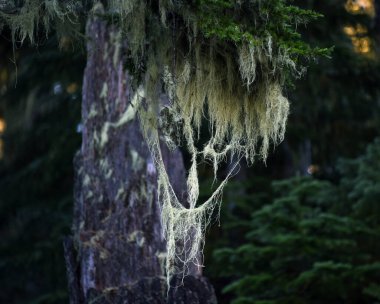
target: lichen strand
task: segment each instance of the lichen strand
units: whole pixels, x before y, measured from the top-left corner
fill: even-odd
[[[229,155],[235,155],[238,160],[244,156],[251,164],[257,157],[266,160],[271,143],[276,144],[283,140],[289,108],[289,103],[282,93],[284,84],[291,75],[298,76],[302,70],[299,63],[316,55],[326,55],[329,50],[313,48],[303,42],[297,32],[297,25],[316,18],[317,14],[288,5],[285,0],[246,0],[236,1],[216,0],[180,1],[162,0],[158,1],[122,0],[110,0],[108,7],[104,9],[98,2],[92,11],[96,15],[103,13],[106,19],[118,24],[128,43],[126,67],[134,74],[136,95],[131,106],[118,123],[104,125],[101,137],[101,145],[107,144],[107,131],[129,121],[137,111],[145,138],[150,149],[158,174],[158,193],[161,206],[163,231],[167,242],[166,271],[168,282],[173,274],[182,273],[185,277],[189,262],[201,266],[200,254],[202,250],[205,230],[211,220],[214,209],[219,207],[222,189],[236,167],[237,163],[207,201],[199,203],[198,163],[203,160],[211,160],[216,174],[219,163]],[[171,185],[163,160],[160,143],[163,137],[169,139],[171,147],[177,143],[166,134],[160,136],[159,126],[170,124],[180,122],[181,127],[173,128],[178,134],[173,134],[178,138],[182,138],[191,154],[191,165],[188,175],[187,203],[179,201]],[[21,14],[27,21],[5,17],[15,33],[19,34],[23,41],[27,36],[32,40],[33,33],[40,11],[36,7],[37,0],[26,0],[26,4],[34,8]],[[202,149],[198,148],[197,141],[203,121],[209,123],[210,137]],[[162,87],[170,100],[165,109],[174,119],[167,121],[160,114]],[[64,17],[56,5],[47,10],[47,16]],[[44,6],[57,1],[45,0]]]
[[[240,155],[244,154],[249,162],[253,162],[257,154],[264,160],[267,156],[270,142],[277,144],[283,139],[289,106],[287,99],[282,95],[281,82],[267,74],[254,82],[256,70],[252,66],[256,66],[256,62],[252,63],[252,59],[250,55],[245,64],[245,58],[240,57],[239,71],[236,64],[229,63],[235,59],[226,55],[224,62],[215,58],[214,50],[210,50],[206,55],[195,57],[192,64],[194,68],[189,74],[186,62],[183,66],[183,71],[179,74],[188,76],[175,80],[176,101],[174,105],[177,115],[184,118],[187,139],[189,142],[191,135],[190,127],[200,131],[204,108],[206,109],[210,123],[211,137],[203,152],[203,156],[217,161],[225,157],[227,152]],[[257,65],[261,65],[260,59],[256,59]],[[243,71],[242,66],[251,66]]]
[[[196,205],[199,191],[197,171],[197,163],[195,156],[188,176],[188,185],[189,207],[185,207],[183,203],[177,197],[170,182],[164,163],[161,152],[159,134],[157,130],[151,129],[149,132],[149,145],[157,168],[158,176],[158,194],[161,204],[161,209],[163,232],[167,242],[167,251],[165,267],[167,276],[168,285],[173,274],[182,274],[184,278],[188,272],[187,268],[191,262],[197,266],[202,267],[202,258],[201,254],[203,249],[205,228],[211,223],[213,211],[220,206],[221,193],[223,188],[229,179],[237,164],[234,167],[225,179],[217,188],[209,199],[201,204]],[[147,123],[150,116],[147,112],[140,111],[140,115],[142,123]],[[199,153],[193,149],[192,154],[196,156]]]
[[[78,35],[79,25],[76,12],[78,9],[79,1],[71,0],[65,1],[62,5],[59,0],[24,0],[21,8],[15,8],[15,13],[10,14],[0,11],[0,24],[2,23],[8,26],[11,30],[12,38],[14,42],[18,41],[23,42],[27,39],[32,43],[34,43],[36,33],[37,33],[41,26],[47,34],[52,27],[60,37],[65,35],[74,36]]]

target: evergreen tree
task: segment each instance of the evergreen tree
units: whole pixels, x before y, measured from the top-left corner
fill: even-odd
[[[327,181],[298,177],[273,183],[273,201],[252,212],[249,220],[243,221],[239,218],[230,224],[229,229],[241,232],[245,230],[245,242],[234,248],[226,248],[215,250],[214,257],[219,276],[229,277],[233,281],[224,288],[224,292],[235,294],[232,303],[374,303],[380,299],[379,273],[380,261],[380,248],[378,241],[380,234],[378,201],[380,185],[379,165],[380,151],[380,140],[376,140],[367,150],[366,154],[356,159],[341,161],[337,169],[342,177],[338,184]]]

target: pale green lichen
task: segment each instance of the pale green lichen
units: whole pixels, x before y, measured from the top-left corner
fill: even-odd
[[[204,202],[199,202],[198,164],[203,159],[211,160],[216,174],[220,162],[232,155],[236,155],[238,160],[244,156],[252,163],[257,156],[266,159],[271,142],[277,144],[283,139],[289,107],[289,103],[282,93],[281,80],[268,75],[257,76],[257,66],[264,67],[273,75],[275,69],[286,56],[279,58],[274,54],[271,38],[266,39],[262,45],[257,45],[254,50],[251,45],[241,45],[238,59],[226,51],[221,58],[219,46],[211,44],[207,47],[197,40],[195,32],[190,38],[192,47],[184,58],[177,58],[175,70],[168,65],[160,69],[161,64],[157,61],[157,50],[154,55],[148,57],[145,85],[145,95],[147,107],[140,107],[138,111],[143,132],[154,159],[158,174],[159,199],[161,207],[162,223],[167,244],[166,267],[168,282],[174,273],[186,275],[189,262],[201,267],[200,253],[203,247],[205,229],[210,222],[215,208],[219,208],[222,190],[238,164],[233,165],[231,170],[210,198]],[[171,186],[161,153],[158,116],[159,91],[157,87],[161,80],[165,83],[165,90],[170,98],[170,103],[166,106],[182,125],[180,137],[184,138],[191,157],[191,164],[187,179],[187,205],[177,198]],[[201,150],[197,149],[195,143],[200,131],[206,108],[210,125],[210,138]],[[159,59],[165,63],[165,54]],[[178,252],[178,244],[184,248]]]
[[[102,89],[99,97],[101,98],[105,98],[104,99],[108,97],[108,88],[107,83],[103,83]]]
[[[113,170],[111,169],[109,169],[106,174],[105,177],[107,179],[111,178],[112,174],[113,174]]]
[[[145,241],[144,232],[140,230],[136,230],[134,231],[128,235],[127,240],[129,242],[134,242],[138,245],[136,246],[143,247],[145,243]]]
[[[5,21],[11,30],[12,37],[14,42],[18,41],[23,42],[27,39],[33,43],[35,39],[35,34],[41,26],[47,34],[52,26],[52,24],[59,37],[66,35],[76,36],[77,28],[79,25],[76,12],[78,1],[70,0],[65,1],[61,4],[59,0],[24,0],[21,8],[15,13],[10,14],[0,11],[0,20]]]
[[[109,163],[107,158],[101,158],[99,164],[101,169],[105,172],[109,167]]]
[[[40,5],[41,5],[39,0],[26,0],[18,15],[10,15],[0,12],[0,17],[4,19],[9,25],[11,29],[13,39],[16,40],[16,37],[20,39],[22,43],[26,38],[33,42],[36,29],[40,23]],[[49,17],[45,17],[42,23],[46,26],[50,23],[48,21]]]
[[[131,161],[132,159],[131,164],[132,168],[134,171],[138,171],[141,170],[144,164],[144,159],[140,156],[138,152],[132,149],[131,151],[130,149]]]
[[[130,104],[125,111],[121,116],[117,122],[105,122],[102,128],[101,134],[100,137],[100,146],[103,148],[108,141],[108,132],[110,128],[117,128],[123,125],[124,125],[134,119],[135,116],[142,99],[144,98],[144,91],[141,86],[137,91],[132,99]]]
[[[166,262],[167,256],[166,252],[158,252],[155,254],[157,258],[161,269],[161,273],[165,273],[166,266]]]
[[[90,184],[91,180],[90,176],[89,175],[85,175],[83,182],[84,187],[85,186],[88,186]]]
[[[90,109],[90,111],[88,115],[88,119],[94,118],[95,117],[99,114],[97,110],[96,109],[95,105],[92,105]]]
[[[94,196],[92,195],[94,195],[92,191],[88,191],[85,198],[88,199],[92,197]]]
[[[215,176],[221,162],[234,155],[238,161],[244,156],[251,164],[257,157],[266,160],[271,143],[277,144],[283,140],[289,109],[289,101],[282,95],[281,80],[267,75],[257,76],[257,66],[270,66],[274,69],[278,63],[271,65],[279,58],[274,58],[271,41],[269,37],[262,46],[257,46],[254,52],[249,46],[242,46],[238,60],[227,53],[221,59],[216,45],[203,46],[194,41],[193,51],[190,51],[185,60],[177,62],[177,67],[174,72],[168,67],[162,70],[162,78],[171,101],[169,105],[165,105],[176,118],[182,123],[181,134],[191,155],[191,163],[187,179],[187,207],[176,197],[169,180],[161,153],[156,104],[158,99],[154,87],[149,81],[157,82],[157,65],[153,63],[149,68],[146,87],[147,91],[146,95],[148,108],[140,107],[139,114],[142,128],[154,159],[159,176],[158,183],[163,228],[167,243],[166,271],[168,276],[168,284],[172,274],[179,273],[185,276],[189,262],[201,267],[200,253],[204,244],[204,231],[211,221],[214,210],[219,208],[222,190],[238,165],[237,160],[231,170],[209,199],[203,202],[199,201],[198,165],[202,159],[210,160],[214,167]],[[203,148],[198,150],[196,143],[205,115],[206,110],[210,128],[210,138]],[[179,252],[178,245],[182,248]]]
[[[125,195],[125,189],[123,185],[122,184],[119,188],[115,197],[115,201],[116,200],[122,199]]]

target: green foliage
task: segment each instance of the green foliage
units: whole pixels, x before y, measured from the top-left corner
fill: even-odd
[[[339,164],[340,179],[338,183],[310,178],[297,177],[272,183],[273,198],[256,210],[252,207],[248,221],[232,220],[229,228],[240,232],[245,231],[245,240],[236,247],[228,247],[215,250],[213,264],[218,266],[218,276],[226,277],[233,281],[225,287],[223,292],[234,294],[234,303],[373,303],[379,299],[380,261],[380,226],[378,220],[380,213],[378,201],[380,194],[380,138],[367,148],[367,152],[363,156],[350,160],[342,160]],[[231,212],[236,213],[240,209],[237,205]]]
[[[268,1],[254,0],[235,1],[225,0],[198,0],[193,4],[189,4],[185,1],[161,1],[159,10],[153,9],[152,13],[160,13],[164,21],[170,13],[176,13],[185,20],[194,19],[206,37],[214,36],[222,40],[229,40],[235,42],[246,42],[257,43],[258,39],[270,35],[281,40],[284,47],[302,41],[296,28],[300,23],[304,25],[323,16],[311,10],[302,9],[296,6],[288,4],[287,0],[272,0]],[[5,9],[0,12],[0,20],[4,23],[9,25],[15,35],[23,40],[27,37],[30,41],[34,41],[34,35],[39,25],[44,25],[46,32],[51,27],[55,28],[60,27],[57,23],[60,19],[67,22],[66,27],[79,21],[79,13],[84,13],[96,2],[76,0],[65,1],[61,3],[57,0],[45,1],[28,0],[20,2],[19,6],[10,0],[11,11]],[[127,0],[123,1],[109,1],[110,14],[117,12],[124,13],[137,12],[135,1]]]
[[[311,10],[306,10],[289,4],[283,0],[259,1],[238,1],[212,0],[198,0],[197,14],[200,28],[206,37],[215,37],[221,40],[228,40],[239,44],[244,43],[248,43],[256,46],[260,46],[265,43],[268,36],[273,37],[274,42],[277,43],[279,48],[289,53],[291,58],[296,61],[299,55],[309,58],[322,55],[327,57],[330,53],[330,50],[326,48],[313,48],[302,40],[300,33],[296,30],[298,25],[306,25],[311,21],[322,17],[322,15]]]

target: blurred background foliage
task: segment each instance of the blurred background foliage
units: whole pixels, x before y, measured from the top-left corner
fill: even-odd
[[[0,140],[0,284],[0,303],[68,303],[62,242],[63,236],[70,232],[73,198],[73,172],[72,159],[81,142],[80,136],[76,129],[80,119],[81,95],[80,91],[85,59],[83,52],[74,52],[69,48],[58,52],[55,39],[42,42],[38,48],[18,47],[14,51],[6,32],[1,38],[0,45],[0,118],[1,135]]]
[[[225,191],[221,213],[221,226],[215,225],[208,232],[205,251],[205,273],[211,280],[217,292],[220,303],[375,303],[380,302],[380,158],[380,114],[380,85],[379,52],[380,30],[380,0],[298,0],[296,4],[322,13],[325,17],[304,29],[304,38],[312,44],[322,47],[334,47],[332,58],[311,62],[307,73],[288,94],[292,104],[285,141],[274,150],[266,165],[259,163],[248,169],[242,162],[240,170]],[[62,50],[57,50],[54,38],[41,40],[37,49],[17,44],[14,52],[7,33],[3,33],[0,44],[0,303],[67,303],[66,278],[61,238],[69,233],[72,213],[73,170],[72,161],[75,152],[80,146],[80,118],[81,84],[86,52],[74,48],[69,38],[61,37]],[[203,194],[207,195],[210,189],[209,168],[205,166],[203,174]]]
[[[224,231],[222,242],[214,245],[212,264],[205,264],[211,268],[211,276],[217,280],[224,279],[222,293],[232,294],[232,303],[374,303],[380,300],[380,225],[379,221],[380,175],[380,140],[376,140],[372,145],[368,146],[366,153],[358,158],[338,161],[337,169],[340,177],[338,182],[299,176],[272,182],[270,189],[248,192],[244,196],[235,194],[236,188],[242,188],[241,184],[230,185],[225,200],[233,206],[222,220]]]

